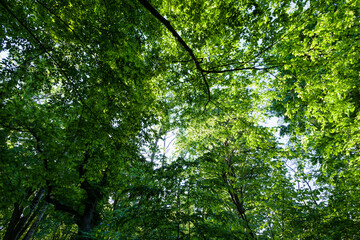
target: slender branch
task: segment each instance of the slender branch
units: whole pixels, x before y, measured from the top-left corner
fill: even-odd
[[[257,61],[253,62],[231,62],[224,64],[219,65],[211,67],[211,68],[208,69],[210,70],[214,70],[219,68],[237,65],[244,66],[247,64],[251,64],[256,65],[263,64],[263,62],[258,62],[260,61],[256,62]],[[274,65],[285,65],[286,63],[273,62],[268,61],[265,63],[269,64]],[[230,60],[228,61],[232,61],[234,60]]]
[[[186,60],[172,61],[172,63],[182,63],[189,62],[193,62],[192,58],[191,60]],[[203,63],[203,58],[197,58],[200,59],[199,63]]]
[[[146,9],[150,11],[150,13],[158,19],[172,34],[175,38],[184,48],[189,54],[192,59],[196,65],[197,68],[200,69],[199,63],[192,50],[185,42],[181,37],[176,31],[173,27],[168,20],[167,20],[162,16],[160,14],[148,1],[144,0],[138,0]]]
[[[275,68],[278,66],[274,66],[270,67],[265,67],[261,68],[255,67],[250,67],[238,68],[223,70],[203,70],[203,72],[208,73],[221,73],[237,71],[248,70],[256,70],[260,71],[263,70],[267,71],[265,70]]]
[[[234,176],[232,167],[229,162],[227,162],[229,169],[228,173],[224,168],[223,170],[222,177],[225,184],[227,184],[229,188],[228,187],[228,192],[231,198],[231,199],[235,206],[237,211],[241,218],[245,223],[247,228],[248,228],[250,237],[253,239],[255,238],[255,234],[250,225],[248,220],[246,216],[246,210],[243,205],[243,201],[242,200],[240,201],[239,197],[235,190],[233,186],[233,181],[230,179],[234,177]],[[225,147],[227,143],[226,141],[225,145]],[[242,191],[241,194],[243,194]]]
[[[302,179],[307,185],[311,193],[311,197],[313,201],[315,204],[315,205],[319,205],[318,204],[314,196],[313,191],[308,181],[303,177]],[[285,164],[289,169],[295,173],[297,172],[285,162]]]
[[[190,56],[195,65],[197,70],[199,71],[201,75],[205,85],[206,85],[208,97],[208,102],[210,102],[211,98],[210,87],[207,81],[202,68],[193,51],[185,42],[182,38],[176,31],[170,23],[170,22],[163,17],[148,1],[144,0],[138,0],[140,4],[141,4],[155,17],[171,32],[174,37],[183,47],[188,53]]]
[[[213,101],[209,100],[208,100],[205,105],[204,109],[202,113],[204,114],[206,110],[207,105],[211,102]]]
[[[170,142],[165,149],[166,151],[174,141],[176,138],[175,136]]]
[[[25,59],[23,63],[22,61],[22,63],[18,65],[18,68],[20,68],[24,67],[33,60],[39,57],[44,54],[46,54],[46,52],[42,52],[34,56],[29,58],[30,59]]]
[[[155,156],[156,154],[156,150],[158,143],[158,141],[162,133],[162,127],[160,127],[160,129],[156,138],[153,151],[150,159],[151,163],[154,163]]]

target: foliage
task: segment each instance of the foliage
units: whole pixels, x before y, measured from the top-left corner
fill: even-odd
[[[126,0],[10,1],[0,0],[0,51],[8,55],[0,62],[0,168],[0,237],[4,239],[308,239],[355,239],[359,234],[359,116],[359,2],[355,0],[339,1],[233,1]],[[169,132],[176,135],[170,156],[160,147]],[[273,128],[261,124],[272,116],[278,117],[281,126]],[[290,138],[286,146],[278,142],[279,134]]]

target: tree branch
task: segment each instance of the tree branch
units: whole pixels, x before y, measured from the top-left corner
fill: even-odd
[[[174,37],[183,47],[188,53],[190,56],[196,67],[196,68],[200,73],[207,89],[208,101],[209,103],[211,99],[210,87],[208,83],[204,74],[204,71],[200,65],[200,63],[195,56],[194,52],[193,51],[185,42],[172,26],[169,21],[164,18],[148,1],[144,0],[138,0],[140,4],[141,4],[155,17],[171,32]]]
[[[79,216],[79,213],[73,208],[72,207],[65,204],[61,202],[54,198],[48,193],[45,200],[49,203],[54,205],[55,209],[61,211],[66,212],[77,217]]]
[[[258,71],[271,69],[276,67],[278,66],[273,66],[271,67],[264,68],[252,67],[236,68],[232,69],[220,70],[203,70],[203,72],[208,73],[221,73],[237,71],[248,70],[258,70]]]

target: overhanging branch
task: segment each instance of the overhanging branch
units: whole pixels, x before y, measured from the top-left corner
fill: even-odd
[[[170,23],[170,22],[163,17],[148,1],[144,0],[138,0],[140,4],[141,4],[155,17],[171,32],[174,37],[183,47],[188,53],[190,56],[196,67],[196,68],[200,73],[207,89],[208,101],[209,103],[211,99],[210,87],[207,81],[205,76],[204,71],[200,65],[200,63],[195,56],[194,52],[193,51],[176,31]]]

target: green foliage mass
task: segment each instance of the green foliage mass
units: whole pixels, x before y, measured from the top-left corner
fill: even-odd
[[[359,169],[360,120],[359,116],[360,96],[359,86],[360,44],[360,2],[356,0],[330,1],[226,0],[222,1],[138,0],[20,0],[0,0],[0,52],[5,56],[0,63],[0,236],[4,240],[31,239],[357,239],[360,234]],[[279,123],[273,128],[263,123],[273,116]]]

